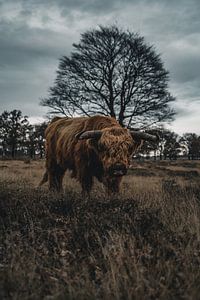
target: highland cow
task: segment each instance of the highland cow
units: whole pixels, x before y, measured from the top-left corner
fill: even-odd
[[[48,181],[50,189],[61,191],[63,178],[66,170],[72,170],[71,175],[79,181],[82,187],[83,192],[90,193],[93,183],[93,179],[96,178],[104,184],[108,193],[119,192],[120,185],[122,178],[126,173],[131,159],[133,155],[141,145],[143,140],[156,141],[158,137],[138,131],[131,131],[122,127],[115,118],[96,115],[92,117],[63,118],[55,117],[47,127],[45,134],[46,140],[46,171],[40,185]]]

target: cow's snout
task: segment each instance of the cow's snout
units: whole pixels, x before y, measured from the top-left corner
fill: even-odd
[[[122,176],[126,174],[127,172],[127,168],[124,164],[118,163],[114,165],[112,165],[109,169],[109,171],[110,175],[115,176]]]

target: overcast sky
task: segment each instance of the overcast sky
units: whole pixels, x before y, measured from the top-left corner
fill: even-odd
[[[49,86],[54,82],[59,57],[71,53],[73,42],[79,42],[80,34],[99,25],[118,25],[123,28],[136,32],[145,37],[146,42],[155,45],[156,51],[160,53],[166,69],[170,71],[170,92],[177,98],[175,106],[178,113],[176,119],[172,124],[172,129],[179,133],[188,132],[195,132],[200,134],[200,0],[95,0],[0,0],[0,112],[5,110],[19,109],[33,120],[38,120],[47,113],[47,109],[39,106],[40,97],[46,97]]]

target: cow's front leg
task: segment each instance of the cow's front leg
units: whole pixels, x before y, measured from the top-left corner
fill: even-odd
[[[78,175],[78,179],[81,185],[82,189],[82,194],[85,198],[85,196],[89,196],[90,193],[92,188],[93,182],[93,176],[92,176],[90,171],[87,169],[83,169],[79,171]]]
[[[120,190],[121,180],[122,182],[122,176],[118,176],[120,177],[106,177],[103,179],[103,183],[106,188],[106,191],[109,196],[113,195],[114,194],[118,194]]]

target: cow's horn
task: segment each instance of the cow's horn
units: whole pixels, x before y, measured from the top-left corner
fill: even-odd
[[[135,131],[131,130],[130,132],[133,138],[136,139],[150,141],[154,142],[158,142],[159,141],[159,137],[156,133],[156,135],[152,135],[144,132],[139,131]]]
[[[96,138],[100,138],[101,134],[102,134],[101,130],[92,130],[90,131],[84,131],[75,135],[75,137],[81,140],[84,139]]]

